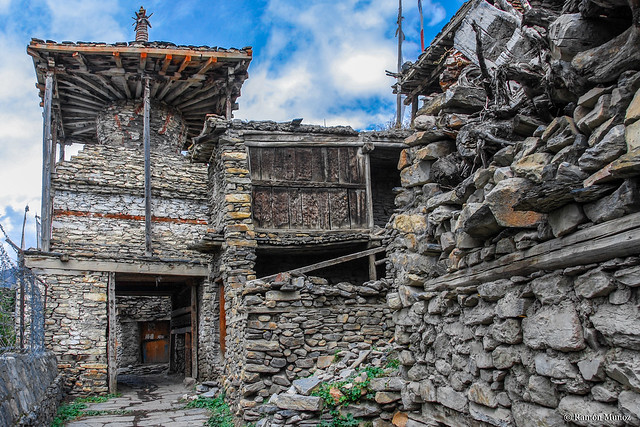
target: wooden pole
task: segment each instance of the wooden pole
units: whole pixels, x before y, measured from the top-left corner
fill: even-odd
[[[150,147],[150,90],[149,79],[145,77],[144,96],[144,116],[143,127],[144,157],[144,173],[145,215],[145,252],[147,256],[152,256],[152,230],[151,185],[151,170]]]
[[[43,120],[43,142],[42,187],[41,214],[41,245],[42,251],[47,252],[50,250],[51,207],[51,159],[52,155],[51,150],[52,108],[53,84],[53,71],[47,71],[45,81],[44,105]]]
[[[191,321],[191,334],[192,338],[191,355],[192,360],[191,365],[192,366],[191,373],[191,378],[198,379],[198,365],[197,361],[198,347],[198,321],[197,298],[197,286],[195,282],[191,284],[191,305],[190,309]]]
[[[402,109],[401,80],[400,74],[401,72],[403,59],[402,54],[402,44],[404,37],[402,30],[402,0],[399,0],[398,15],[398,22],[397,20],[398,27],[396,32],[398,39],[398,46],[397,69],[398,76],[397,83],[397,98],[396,125],[397,128],[401,128],[402,124]]]
[[[117,393],[117,378],[116,347],[116,308],[115,285],[115,273],[108,273],[107,294],[107,310],[108,330],[107,334],[108,338],[107,347],[107,364],[108,386],[109,393]]]

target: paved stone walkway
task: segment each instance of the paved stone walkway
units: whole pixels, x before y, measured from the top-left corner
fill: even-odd
[[[103,403],[88,404],[87,410],[104,411],[114,411],[108,415],[88,416],[66,424],[67,427],[121,427],[144,426],[187,427],[204,425],[210,416],[207,410],[199,408],[189,409],[183,409],[185,402],[180,401],[184,394],[194,394],[183,386],[181,377],[157,374],[144,376],[124,375],[119,375],[118,389],[122,396]]]

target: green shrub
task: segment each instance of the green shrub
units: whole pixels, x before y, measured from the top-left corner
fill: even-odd
[[[203,398],[201,397],[186,404],[185,409],[194,408],[203,408],[207,409],[211,412],[211,416],[207,424],[212,427],[234,427],[233,416],[228,406],[224,400],[224,396],[220,396],[215,398]]]

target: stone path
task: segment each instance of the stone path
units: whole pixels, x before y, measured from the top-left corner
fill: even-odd
[[[118,375],[118,388],[122,396],[103,403],[89,404],[86,410],[105,411],[114,411],[108,415],[88,416],[66,424],[67,427],[107,427],[156,426],[184,427],[199,426],[204,425],[211,415],[206,409],[197,408],[191,409],[182,409],[185,404],[181,399],[184,394],[193,394],[183,386],[181,377],[162,374],[140,376],[134,375]]]

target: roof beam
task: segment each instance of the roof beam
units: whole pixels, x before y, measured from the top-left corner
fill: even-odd
[[[172,61],[173,55],[169,54],[168,54],[166,55],[165,55],[162,66],[159,72],[160,75],[165,75],[167,70],[170,65]]]
[[[191,57],[192,58],[190,55],[186,55],[183,60],[180,66],[176,72],[176,73],[180,73],[188,66],[191,61]]]

